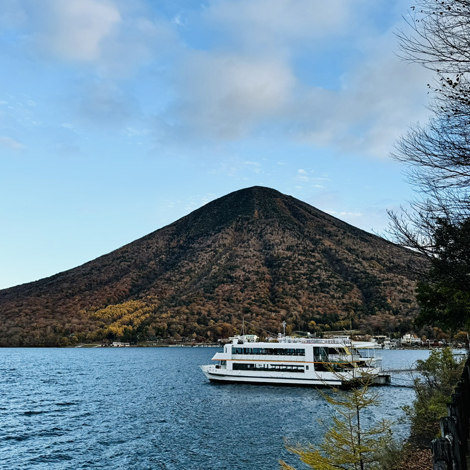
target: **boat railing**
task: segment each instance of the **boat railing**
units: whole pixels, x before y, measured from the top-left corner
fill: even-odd
[[[278,361],[283,359],[287,360],[291,362],[305,362],[305,355],[289,355],[285,354],[281,355],[271,354],[241,354],[235,353],[231,355],[238,360],[245,361]]]
[[[342,361],[347,362],[354,361],[365,360],[368,362],[377,362],[381,359],[374,357],[364,357],[359,354],[329,354],[327,360],[330,361]]]
[[[279,338],[277,342],[282,343],[291,343],[314,344],[338,344],[351,345],[351,341],[343,338],[334,339],[318,338],[302,338],[286,337],[282,337],[284,338]]]
[[[352,354],[354,355],[348,354],[329,354],[328,356],[328,360],[331,361],[340,362],[340,361],[344,362],[348,362],[356,360],[358,360],[362,357],[360,355]]]

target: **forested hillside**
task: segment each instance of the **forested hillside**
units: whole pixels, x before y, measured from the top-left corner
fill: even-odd
[[[0,291],[0,346],[47,346],[116,339],[129,340],[163,338],[210,340],[228,336],[240,329],[243,317],[250,331],[260,334],[277,333],[283,320],[288,323],[288,330],[321,331],[349,327],[350,322],[371,332],[406,330],[417,311],[414,295],[416,282],[413,272],[423,266],[423,259],[416,254],[345,223],[301,201],[268,188],[254,187],[232,193],[208,204],[172,224],[108,254],[76,268],[39,281]]]

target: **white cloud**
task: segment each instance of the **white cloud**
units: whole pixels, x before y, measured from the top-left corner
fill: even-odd
[[[145,16],[145,12],[122,11],[123,20],[113,34],[102,40],[102,52],[99,67],[100,73],[108,79],[127,78],[139,67],[153,62],[157,63],[161,56],[176,53],[177,39],[171,24],[154,18],[150,19]]]
[[[427,91],[426,84],[430,79],[430,72],[416,65],[403,63],[395,55],[391,41],[387,46],[374,48],[370,51],[364,60],[357,64],[343,79],[343,87],[338,90],[331,90],[304,88],[303,101],[293,105],[292,115],[297,117],[296,123],[298,135],[301,140],[320,146],[334,146],[342,152],[350,152],[370,155],[376,157],[386,157],[397,137],[406,131],[409,124],[419,120],[426,120],[429,112],[425,107],[427,100]]]
[[[162,116],[171,125],[172,133],[166,135],[190,143],[196,138],[216,141],[239,140],[255,135],[267,139],[273,136],[295,140],[318,147],[330,146],[342,153],[366,154],[378,158],[386,157],[397,137],[405,132],[411,122],[426,119],[426,85],[430,74],[418,66],[402,63],[396,56],[395,25],[380,33],[371,21],[373,5],[369,0],[361,0],[353,4],[346,0],[335,0],[319,4],[308,0],[219,0],[211,3],[198,18],[208,30],[215,31],[217,40],[204,50],[194,50],[188,45],[171,77],[173,102]],[[298,56],[311,49],[321,49],[342,42],[357,44],[353,58],[339,66],[341,76],[329,90],[308,82],[298,71],[306,64],[312,69],[330,68],[337,57],[333,55],[329,64],[324,57],[303,55],[301,67],[296,61]]]
[[[353,3],[348,0],[329,0],[325,2],[314,2],[310,0],[227,0],[212,2],[205,14],[205,19],[211,23],[223,33],[230,33],[232,41],[241,43],[245,48],[252,49],[276,50],[278,53],[287,47],[300,41],[316,39],[325,35],[333,35],[342,32],[350,27],[350,17],[357,8],[360,1]]]
[[[83,61],[96,61],[102,56],[102,45],[104,40],[112,34],[115,27],[120,23],[122,19],[118,9],[111,1],[103,0],[86,0],[74,1],[52,0],[42,0],[40,8],[40,21],[36,23],[38,29],[35,35],[35,39],[40,46],[57,57],[63,59]]]
[[[8,4],[0,14],[0,29],[14,29],[18,34],[17,41],[29,45],[30,50],[39,54],[42,59],[68,61],[91,66],[94,71],[108,79],[127,77],[139,66],[147,63],[170,49],[177,39],[172,30],[174,25],[157,18],[149,12],[144,0],[135,0],[131,2],[120,0],[43,0],[39,3],[35,0],[9,0]]]
[[[354,217],[358,217],[364,215],[360,212],[353,212],[343,211],[338,214],[342,216]]]
[[[426,119],[426,86],[429,74],[421,68],[401,63],[394,53],[397,47],[392,26],[389,32],[380,32],[372,18],[376,3],[372,0],[313,2],[309,0],[209,0],[204,8],[196,8],[182,20],[184,13],[172,12],[167,19],[158,18],[147,0],[128,2],[121,0],[9,0],[9,17],[31,42],[38,43],[46,55],[80,64],[80,78],[70,82],[70,91],[64,93],[66,101],[75,94],[75,107],[82,116],[105,123],[139,129],[139,122],[128,122],[131,116],[143,121],[153,114],[155,140],[160,144],[191,145],[203,139],[214,146],[251,137],[268,140],[273,137],[306,143],[316,147],[330,146],[342,153],[368,154],[377,157],[387,156],[393,142],[413,121]],[[147,64],[145,88],[150,106],[139,106],[137,86],[125,87],[139,67]],[[315,82],[317,75],[333,67],[339,77],[327,90]],[[344,61],[339,52],[343,45],[352,43],[356,46],[350,59]],[[323,50],[334,51],[330,57],[309,52]],[[305,68],[315,71],[308,80],[303,73]],[[142,116],[145,107],[148,116]]]
[[[184,57],[174,77],[176,90],[179,99],[174,108],[169,110],[187,130],[194,135],[217,138],[223,140],[240,138],[246,135],[258,124],[279,117],[288,103],[295,80],[290,69],[282,62],[261,58],[256,59],[230,54],[211,54],[198,51],[194,51]]]
[[[147,129],[138,129],[131,127],[127,127],[123,132],[123,134],[130,138],[135,137],[139,137],[144,136],[149,134],[149,130]]]
[[[185,26],[184,22],[181,20],[181,16],[180,15],[176,15],[178,16],[174,17],[173,22],[175,25],[180,26]]]
[[[310,179],[307,172],[305,170],[301,169],[300,168],[297,172],[297,179],[303,181],[309,181]]]
[[[0,136],[0,145],[7,148],[14,150],[20,150],[25,147],[22,144],[14,139],[6,136]]]

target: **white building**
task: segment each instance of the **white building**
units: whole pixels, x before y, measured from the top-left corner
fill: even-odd
[[[404,344],[421,344],[422,342],[420,338],[413,334],[405,334],[401,339],[401,343]]]

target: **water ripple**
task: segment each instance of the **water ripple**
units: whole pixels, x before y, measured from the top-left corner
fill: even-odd
[[[63,470],[67,469],[194,470],[270,470],[278,467],[278,459],[283,458],[300,470],[304,468],[295,457],[284,451],[283,436],[295,442],[318,442],[322,435],[317,418],[330,419],[331,409],[316,389],[264,387],[237,385],[220,386],[209,384],[197,366],[209,362],[216,350],[209,348],[81,349],[0,349],[0,434],[0,470]],[[384,403],[364,418],[371,423],[376,416],[398,418],[400,406],[410,401],[413,391],[400,387],[382,387],[380,391]],[[410,355],[425,352],[389,351],[390,365],[415,361]]]

